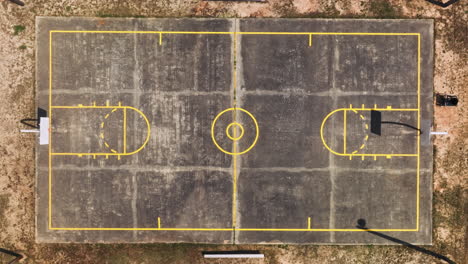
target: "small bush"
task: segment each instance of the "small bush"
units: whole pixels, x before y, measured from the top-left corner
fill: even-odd
[[[12,34],[17,35],[23,31],[25,30],[25,26],[21,25],[15,25],[14,27],[13,25],[14,33]]]

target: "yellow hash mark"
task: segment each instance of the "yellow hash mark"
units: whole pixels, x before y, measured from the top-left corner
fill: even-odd
[[[311,217],[308,217],[308,228],[310,231],[311,227]]]
[[[365,146],[365,144],[362,144],[360,147],[360,149],[363,149]]]
[[[389,155],[386,156],[387,159],[391,159],[391,156]]]
[[[357,110],[351,109],[353,112],[357,114],[359,112],[355,111]]]
[[[312,46],[312,34],[309,34],[309,46]]]
[[[358,150],[356,150],[351,153],[354,154],[358,152]]]
[[[106,114],[105,119],[107,119],[108,118],[110,114]]]
[[[104,124],[106,123],[102,122],[101,124],[101,128],[104,128]]]
[[[121,158],[121,155],[117,155],[118,160],[122,159]]]
[[[161,221],[159,216],[158,218],[158,229],[162,228],[161,227]]]
[[[118,110],[116,109],[118,108],[115,108],[110,112],[112,113]]]
[[[108,149],[109,147],[109,146],[107,142],[104,142],[105,145]]]
[[[104,139],[104,133],[102,131],[100,134],[101,139]]]
[[[365,124],[365,128],[368,130],[369,129],[368,124]]]
[[[113,149],[109,149],[112,151],[110,152],[117,153],[117,151]]]
[[[360,117],[363,121],[365,119],[363,115],[361,114],[360,113]]]
[[[364,160],[365,156],[361,156],[361,159]]]
[[[369,137],[367,134],[364,140],[367,141]]]
[[[377,160],[377,156],[374,156],[374,160]]]

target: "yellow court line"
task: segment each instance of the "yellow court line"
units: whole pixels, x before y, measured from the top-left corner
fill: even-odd
[[[132,155],[139,152],[140,151],[146,146],[150,138],[151,132],[151,127],[148,119],[144,113],[138,109],[134,107],[128,106],[50,106],[54,109],[107,109],[111,108],[124,109],[129,109],[134,111],[141,115],[145,121],[145,122],[147,126],[147,133],[146,138],[142,145],[136,150],[131,152],[119,153],[113,153],[114,154],[117,155]],[[52,153],[52,155],[112,155],[112,154],[112,153],[71,153],[66,152],[64,153]]]
[[[309,34],[309,46],[312,46],[312,34]]]
[[[308,230],[312,229],[311,228],[311,219],[312,218],[308,217]]]
[[[370,110],[390,111],[418,111],[418,129],[420,126],[420,33],[389,33],[349,32],[222,32],[168,31],[102,31],[68,30],[54,30],[49,32],[49,123],[49,127],[52,128],[52,109],[57,108],[75,108],[77,107],[59,106],[52,106],[52,33],[136,33],[147,34],[149,33],[160,34],[160,45],[162,34],[230,34],[253,35],[309,35],[311,39],[311,34],[322,35],[372,35],[395,36],[401,36],[418,35],[418,109],[372,109]],[[216,231],[233,231],[230,228],[160,228],[158,219],[158,228],[64,228],[52,228],[52,194],[51,190],[52,186],[52,175],[51,171],[52,165],[52,155],[61,153],[52,153],[52,137],[49,132],[49,229],[54,230],[171,230]],[[420,138],[418,135],[418,154],[414,155],[418,157],[417,171],[418,175],[417,194],[417,229],[369,229],[365,230],[361,229],[268,229],[256,228],[252,229],[246,228],[240,228],[239,231],[328,231],[342,232],[363,231],[396,231],[400,232],[411,231],[419,231],[419,186]],[[379,154],[357,154],[356,156],[382,156]],[[412,154],[389,154],[392,156],[415,156]],[[148,129],[148,135],[147,139],[142,147],[133,153],[135,153],[142,149],[149,139],[150,132]],[[94,155],[113,155],[106,153],[95,153]],[[90,153],[75,153],[73,155],[86,155]],[[145,115],[143,116],[149,128],[149,123]],[[112,108],[108,106],[106,107],[93,107],[96,108]],[[120,107],[126,109],[131,107]],[[369,110],[364,108],[358,110]],[[383,155],[390,156],[387,154],[381,154]]]
[[[418,132],[417,139],[417,152],[418,156],[417,161],[417,188],[416,193],[417,199],[416,204],[417,202],[416,211],[416,229],[419,230],[419,225],[420,203],[420,135]],[[417,97],[418,111],[418,130],[420,131],[421,126],[420,121],[421,110],[420,101],[420,66],[421,60],[420,56],[421,42],[421,37],[419,33],[418,35],[418,63],[417,75],[418,75],[417,79],[418,99]]]
[[[237,86],[237,36],[234,32],[233,39],[233,77],[233,82],[234,112],[233,110],[234,118],[234,122],[238,123],[237,122],[236,117],[237,112],[236,108],[237,104],[236,90]],[[236,202],[237,194],[237,159],[236,155],[233,155],[233,183],[232,206],[232,226],[235,230],[236,226],[237,204]],[[233,153],[237,153],[237,145],[235,141],[233,141]],[[233,132],[235,139],[236,137],[236,133],[237,129],[235,128]]]
[[[322,229],[290,228],[238,228],[235,230],[242,231],[279,231],[292,232],[290,231],[305,232],[364,232],[368,231],[393,232],[411,232],[418,231],[415,229]],[[54,227],[50,230],[66,230],[73,231],[80,230],[84,231],[88,230],[95,231],[136,231],[134,230],[143,231],[231,231],[232,233],[232,228],[90,228],[86,227],[70,228]]]
[[[344,115],[344,152],[342,153],[346,154],[346,144],[347,130],[346,132],[347,128],[347,110],[345,110],[343,111]]]
[[[50,230],[52,227],[52,32],[49,32],[49,151],[48,170],[49,174],[48,181],[48,191],[49,195],[48,204],[48,226]]]
[[[158,229],[161,229],[161,221],[159,216],[158,219]]]
[[[126,153],[126,142],[127,138],[126,133],[127,133],[126,129],[127,131],[126,125],[127,127],[127,114],[126,116],[127,112],[125,107],[123,110],[123,153]]]
[[[232,34],[247,35],[312,35],[355,35],[378,36],[416,36],[420,33],[413,33],[375,32],[248,32],[226,31],[130,31],[108,31],[86,30],[51,30],[50,33],[85,33],[122,34],[209,34],[221,34],[228,35]]]
[[[350,104],[350,108],[340,108],[333,111],[328,114],[327,115],[323,120],[320,129],[320,134],[322,142],[326,149],[327,149],[334,154],[340,156],[347,156],[351,155],[356,156],[363,156],[361,155],[368,156],[418,156],[418,154],[401,153],[395,154],[357,154],[351,153],[353,154],[340,153],[331,149],[328,145],[325,140],[324,133],[323,129],[324,129],[325,124],[330,117],[331,116],[337,112],[351,110],[357,113],[359,111],[370,111],[374,110],[381,111],[413,111],[417,112],[418,110],[419,109],[407,108],[359,108],[357,109],[353,108]]]

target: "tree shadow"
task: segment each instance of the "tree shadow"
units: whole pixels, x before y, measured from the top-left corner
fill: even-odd
[[[12,264],[16,262],[17,261],[18,261],[23,258],[23,256],[19,254],[12,251],[6,249],[0,248],[0,253],[3,253],[9,255],[13,257],[14,257],[16,258],[7,263],[10,264]]]
[[[431,256],[444,261],[451,264],[456,264],[454,261],[444,256],[434,252],[418,246],[409,243],[393,237],[374,231],[370,228],[366,227],[366,221],[363,219],[358,219],[357,222],[357,228],[365,230],[367,232],[380,237],[386,239],[395,243],[397,243],[412,249]]]

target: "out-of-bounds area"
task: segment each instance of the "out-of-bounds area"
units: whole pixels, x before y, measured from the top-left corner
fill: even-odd
[[[358,221],[366,221],[365,228],[390,234],[409,242],[422,244],[431,242],[431,203],[432,147],[430,140],[432,105],[433,26],[430,20],[391,21],[387,20],[273,19],[139,19],[51,18],[39,17],[37,21],[37,89],[38,107],[47,110],[49,119],[49,145],[37,145],[37,240],[43,242],[62,241],[248,243],[356,243],[385,244],[389,241],[366,231]]]
[[[31,263],[189,263],[214,263],[201,257],[202,250],[260,250],[266,258],[248,263],[363,263],[438,262],[448,258],[457,262],[465,262],[466,213],[465,140],[466,115],[462,110],[465,97],[462,48],[467,39],[460,27],[466,19],[460,4],[444,9],[424,3],[405,3],[402,8],[391,1],[351,4],[339,0],[336,4],[299,2],[237,3],[144,4],[140,5],[106,3],[106,8],[76,3],[62,5],[40,1],[20,9],[2,1],[1,38],[5,48],[0,68],[5,96],[1,98],[4,121],[2,168],[0,187],[0,248],[23,254]],[[19,134],[19,119],[36,117],[37,107],[45,110],[49,119],[49,145],[39,145],[34,135]],[[436,107],[433,103],[433,91],[457,94],[460,100],[458,108]],[[137,18],[133,16],[164,16],[257,17],[248,18]],[[160,243],[164,244],[53,244],[59,242]],[[430,131],[449,131],[449,136],[430,136]],[[0,261],[9,261],[12,256],[0,253]],[[407,19],[361,19],[366,17]],[[319,18],[351,16],[346,19]]]

